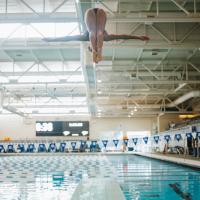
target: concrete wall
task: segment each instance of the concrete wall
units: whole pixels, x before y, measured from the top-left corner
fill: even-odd
[[[131,131],[139,132],[142,131],[151,131],[152,129],[153,124],[154,124],[156,119],[152,118],[95,118],[97,119],[93,119],[90,121],[91,131],[91,139],[112,138],[117,136],[119,132],[124,133],[126,136],[126,132]]]
[[[94,139],[109,138],[115,137],[116,133],[122,132],[125,133],[128,131],[151,131],[156,122],[156,118],[65,118],[61,117],[57,118],[36,118],[28,120],[24,119],[23,118],[16,115],[0,115],[0,140],[1,140],[5,137],[10,137],[13,139],[23,139],[27,138],[32,139],[40,139],[40,137],[36,137],[35,128],[35,121],[38,120],[59,120],[64,121],[89,120],[90,122],[90,139]],[[70,140],[72,138],[66,137]],[[82,138],[76,138],[79,139],[84,139]],[[58,138],[62,139],[62,137]],[[48,137],[43,137],[46,138]]]

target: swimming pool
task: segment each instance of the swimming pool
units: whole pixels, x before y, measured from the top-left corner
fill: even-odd
[[[81,179],[97,177],[110,177],[116,179],[120,185],[124,193],[127,200],[152,199],[188,199],[198,200],[200,192],[200,172],[189,168],[169,163],[133,155],[80,155],[72,154],[74,155],[34,156],[10,156],[0,157],[0,199],[3,200],[59,200],[65,200],[70,199],[77,186]]]

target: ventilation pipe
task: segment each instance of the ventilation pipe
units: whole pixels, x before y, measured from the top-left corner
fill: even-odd
[[[174,107],[192,98],[200,97],[200,91],[192,91],[190,92],[189,92],[178,98],[172,102],[168,104],[167,103],[167,107]]]
[[[0,92],[0,112],[1,112],[3,108],[2,109],[3,99],[3,95],[1,91]]]
[[[24,117],[24,113],[20,111],[18,111],[15,107],[9,106],[3,106],[3,110],[4,109],[10,112],[18,115],[22,117]]]

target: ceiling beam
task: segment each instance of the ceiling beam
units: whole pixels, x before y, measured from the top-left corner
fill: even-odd
[[[17,82],[13,84],[14,83],[4,83],[0,84],[3,86],[18,87],[22,86],[23,87],[27,87],[25,86],[29,87],[29,85],[44,86],[49,86],[56,87],[59,86],[57,87],[61,86],[59,87],[65,86],[69,86],[73,87],[74,86],[78,87],[83,86],[85,87],[85,82],[80,81],[78,82],[65,82],[67,83],[59,82],[33,82],[29,81],[31,82],[18,82],[17,84]]]
[[[187,10],[180,4],[175,0],[171,0],[171,2],[172,2],[181,10],[188,15],[190,15],[190,12]]]
[[[23,107],[27,108],[31,108],[29,109],[34,108],[32,109],[39,108],[51,108],[49,109],[54,108],[80,108],[87,107],[87,105],[82,105],[84,104],[80,105],[76,104],[71,105],[63,104],[53,105],[49,104],[37,105],[38,104],[34,105],[28,105],[28,103],[25,107],[24,105],[10,104],[10,105],[15,107],[16,108],[25,108]]]
[[[122,17],[108,18],[108,22],[123,23],[138,23],[136,22],[149,24],[156,23],[173,23],[171,22],[178,23],[185,23],[200,22],[200,18],[198,17],[173,17],[173,16],[172,12],[168,17],[162,17],[153,15],[148,17],[149,16],[143,17]]]
[[[18,76],[23,76],[21,75],[26,76],[52,76],[52,72],[45,71],[31,72],[30,71],[25,73],[25,75],[23,71],[21,72],[11,72],[1,71],[1,74],[0,75],[6,76],[10,76],[15,77],[15,75],[17,79]],[[55,77],[56,76],[69,76],[78,75],[82,75],[82,72],[80,71],[53,71]]]
[[[199,84],[200,86],[200,81],[198,80],[170,80],[172,81],[166,80],[133,80],[129,81],[125,81],[111,82],[102,82],[101,84],[102,86],[111,85],[142,85],[146,84],[151,85],[149,84],[158,85],[170,85],[182,83],[193,84]]]
[[[157,71],[152,70],[149,72],[141,70],[138,71],[136,70],[125,71],[121,70],[114,70],[114,71],[110,69],[111,70],[109,70],[105,68],[105,70],[98,70],[98,74],[102,77],[104,75],[108,75],[106,76],[111,77],[109,76],[117,78],[124,77],[131,77],[132,74],[137,76],[138,77],[150,77],[154,76],[159,77],[168,77],[166,78],[173,77],[181,77],[181,74],[184,72],[179,70],[180,71],[173,72],[168,70],[166,71],[161,71],[155,70]],[[189,71],[188,74],[190,76],[197,76],[197,72],[195,71]],[[146,63],[145,66],[147,66]],[[154,75],[151,74],[153,73]],[[103,79],[102,80],[103,82]]]
[[[104,48],[112,49],[113,48],[118,48],[116,49],[123,48],[128,48],[126,49],[133,48],[156,49],[170,49],[168,48],[175,49],[184,49],[189,48],[187,49],[199,48],[200,44],[200,40],[193,40],[181,43],[176,42],[168,44],[168,43],[161,41],[153,41],[153,40],[147,43],[148,44],[141,42],[135,42],[129,41],[128,43],[124,43],[120,44],[112,42],[104,42]],[[12,42],[8,42],[4,45],[0,45],[1,50],[35,50],[40,49],[45,50],[58,49],[56,50],[63,49],[80,49],[80,42],[66,42],[50,44],[51,43],[45,43],[40,40],[34,41],[29,41],[25,47],[23,41],[12,40]],[[90,44],[87,42],[85,42],[85,44]]]
[[[72,13],[66,12],[65,13],[59,12],[52,14],[51,12],[47,13],[41,13],[37,12],[37,14],[33,13],[14,13],[0,14],[0,23],[50,23],[57,23],[78,22],[78,17],[77,19],[76,13]]]
[[[124,16],[125,15],[108,16],[108,22],[115,23],[138,23],[136,22],[143,23],[169,23],[173,22],[182,23],[200,22],[200,17],[198,13],[194,16],[185,16],[184,14],[180,13],[169,12],[163,13],[160,12],[158,17],[156,13],[148,12],[137,12],[137,13]],[[49,22],[52,23],[56,23],[79,22],[79,20],[75,13],[63,12],[57,12],[52,14],[51,12],[47,13],[48,12],[45,13],[41,12],[41,13],[37,12],[37,14],[35,13],[14,13],[0,14],[0,23],[45,23]]]

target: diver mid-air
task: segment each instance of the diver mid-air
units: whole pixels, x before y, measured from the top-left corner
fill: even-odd
[[[87,29],[85,33],[81,35],[67,36],[55,38],[45,38],[42,40],[49,42],[54,42],[75,41],[90,41],[91,43],[91,47],[87,48],[93,53],[93,62],[97,63],[102,60],[102,52],[103,42],[106,41],[116,40],[121,39],[125,40],[132,39],[136,39],[144,41],[148,41],[150,37],[144,36],[139,36],[129,35],[121,34],[123,35],[108,34],[105,29],[106,21],[107,19],[105,11],[102,9],[97,8],[93,8],[88,10],[87,9],[85,16],[85,22]]]

